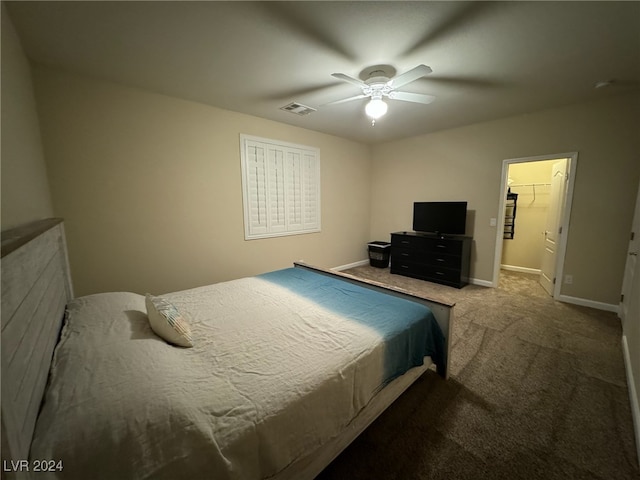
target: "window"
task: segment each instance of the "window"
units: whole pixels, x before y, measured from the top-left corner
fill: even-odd
[[[320,198],[320,156],[317,148],[285,143],[246,135],[240,135],[244,214],[245,240],[269,237],[317,232],[321,231]]]

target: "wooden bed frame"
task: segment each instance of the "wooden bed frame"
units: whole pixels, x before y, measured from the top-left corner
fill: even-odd
[[[53,353],[61,327],[67,302],[74,297],[69,268],[62,219],[47,219],[3,232],[1,238],[1,297],[1,382],[2,476],[8,478],[30,478],[28,472],[16,462],[28,460],[31,442],[41,402],[44,394]],[[4,472],[7,465],[14,475]]]
[[[17,462],[29,460],[29,453],[36,422],[45,390],[53,354],[61,330],[66,305],[73,297],[73,292],[62,219],[45,219],[2,233],[2,255],[1,358],[2,362],[1,373],[2,391],[1,406],[2,478],[28,479],[33,477]],[[344,433],[308,456],[292,464],[273,479],[313,479],[430,366],[426,364],[411,370],[385,387],[351,423]],[[354,276],[295,262],[295,267],[310,270],[424,304],[430,307],[446,338],[447,359],[450,351],[454,304],[449,304],[413,295],[406,291],[376,282],[360,279]],[[447,378],[448,370],[446,364],[437,370],[442,377]]]

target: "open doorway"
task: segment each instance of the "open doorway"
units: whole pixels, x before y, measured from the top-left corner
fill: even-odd
[[[500,201],[500,211],[496,241],[493,286],[498,286],[501,269],[524,272],[537,276],[541,285],[547,293],[555,298],[559,297],[564,262],[570,210],[572,199],[577,159],[577,152],[533,157],[510,159],[503,161]]]

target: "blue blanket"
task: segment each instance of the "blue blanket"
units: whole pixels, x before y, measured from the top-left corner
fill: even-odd
[[[424,356],[430,356],[440,371],[446,362],[443,334],[430,309],[422,304],[362,287],[337,278],[298,268],[289,268],[263,274],[258,277],[278,285],[319,305],[354,321],[364,324],[380,333],[386,345],[384,383],[387,383],[414,367],[422,365]]]

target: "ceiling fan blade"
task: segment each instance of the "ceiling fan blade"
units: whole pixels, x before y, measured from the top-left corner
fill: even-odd
[[[392,79],[387,84],[393,88],[397,88],[401,87],[422,77],[432,72],[431,68],[425,65],[418,65],[418,66]]]
[[[340,79],[349,83],[351,83],[358,86],[362,88],[367,86],[366,85],[366,84],[360,80],[342,73],[334,73],[331,75],[335,78]]]
[[[343,99],[331,102],[329,102],[323,105],[334,105],[348,102],[359,99],[365,98],[369,97],[368,96],[364,94],[360,94],[362,95],[359,95]]]
[[[404,101],[417,103],[428,104],[434,101],[436,97],[431,95],[421,94],[417,93],[401,92],[396,92],[394,91],[389,93],[389,98],[396,100],[400,100]]]

